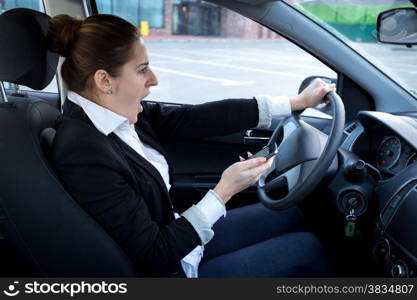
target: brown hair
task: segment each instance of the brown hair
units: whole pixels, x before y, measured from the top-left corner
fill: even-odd
[[[47,38],[48,48],[52,51],[66,57],[61,70],[61,74],[69,89],[79,93],[91,87],[92,79],[95,72],[99,69],[104,69],[113,77],[118,77],[121,68],[126,62],[130,60],[133,54],[133,49],[134,42],[139,40],[140,36],[136,27],[123,19],[113,15],[101,14],[93,15],[87,18],[83,21],[65,14],[61,14],[51,18]]]

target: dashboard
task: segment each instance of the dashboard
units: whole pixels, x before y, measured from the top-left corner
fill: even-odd
[[[409,116],[399,116],[378,112],[362,112],[359,116],[360,122],[352,133],[354,137],[348,144],[344,143],[344,147],[358,155],[362,159],[376,168],[381,172],[383,178],[389,178],[417,162],[417,119]]]
[[[374,188],[374,196],[368,197],[369,205],[373,205],[376,214],[373,249],[373,255],[388,274],[394,277],[417,277],[417,240],[416,235],[412,228],[416,228],[417,222],[417,114],[397,115],[381,112],[361,111],[358,115],[358,119],[354,124],[350,124],[345,131],[346,137],[341,147],[354,154],[380,173],[380,177]]]

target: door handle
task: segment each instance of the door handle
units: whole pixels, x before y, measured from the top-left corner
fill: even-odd
[[[244,144],[251,145],[261,145],[263,146],[267,144],[270,138],[266,136],[258,135],[253,131],[255,130],[247,130],[244,135],[243,140]]]

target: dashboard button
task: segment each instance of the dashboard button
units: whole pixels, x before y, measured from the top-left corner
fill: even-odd
[[[407,266],[404,261],[399,260],[398,261],[394,263],[391,269],[391,273],[392,277],[397,278],[404,278],[408,277],[408,270]]]

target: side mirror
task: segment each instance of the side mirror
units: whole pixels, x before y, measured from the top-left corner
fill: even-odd
[[[403,45],[409,46],[417,44],[417,8],[398,8],[389,10],[382,12],[378,15],[377,24],[377,38],[379,42],[385,43]]]
[[[298,93],[301,93],[307,86],[311,84],[311,83],[314,79],[319,78],[328,83],[336,83],[337,81],[337,79],[336,78],[332,78],[324,76],[310,76],[306,78],[301,82],[301,83],[299,87]]]

